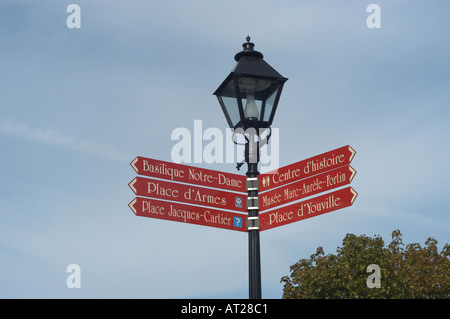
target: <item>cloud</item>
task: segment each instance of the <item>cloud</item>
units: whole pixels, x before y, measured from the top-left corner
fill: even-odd
[[[56,129],[50,128],[34,128],[25,123],[12,120],[6,120],[0,117],[0,134],[8,135],[35,142],[59,147],[73,151],[86,153],[105,158],[109,160],[124,162],[129,162],[129,160],[132,156],[119,151],[112,146],[99,143],[95,141],[87,139],[80,139],[66,134]]]

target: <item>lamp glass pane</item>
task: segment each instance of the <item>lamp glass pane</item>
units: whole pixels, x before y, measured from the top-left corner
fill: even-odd
[[[239,109],[237,101],[237,99],[233,97],[231,97],[221,96],[222,99],[229,117],[234,127],[240,120],[240,116]]]
[[[267,98],[265,106],[265,110],[263,116],[263,120],[265,121],[269,121],[277,94],[278,90],[277,88],[268,98]]]

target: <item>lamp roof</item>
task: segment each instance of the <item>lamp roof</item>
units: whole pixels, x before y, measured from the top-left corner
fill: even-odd
[[[259,52],[254,50],[254,43],[250,42],[250,37],[248,36],[246,37],[247,42],[242,45],[244,50],[236,54],[234,58],[238,62],[234,68],[231,72],[240,75],[246,75],[258,77],[262,77],[279,78],[284,79],[282,75],[280,74],[266,62],[263,59],[263,54]]]

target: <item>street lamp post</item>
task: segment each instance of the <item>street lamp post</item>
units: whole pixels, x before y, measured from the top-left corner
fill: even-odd
[[[248,165],[247,176],[247,189],[248,193],[247,204],[248,215],[247,222],[247,229],[249,233],[249,299],[261,299],[261,275],[260,252],[259,219],[258,213],[259,209],[259,200],[258,196],[259,184],[258,180],[259,144],[260,133],[264,130],[270,128],[273,121],[283,86],[287,79],[282,76],[266,62],[263,59],[263,54],[254,50],[254,45],[247,36],[247,42],[243,44],[243,51],[236,54],[234,58],[237,62],[235,67],[214,93],[218,99],[229,126],[235,130],[241,129],[247,142],[245,146],[245,161]]]

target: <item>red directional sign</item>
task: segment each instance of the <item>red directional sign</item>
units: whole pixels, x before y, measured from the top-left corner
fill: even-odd
[[[189,185],[140,177],[137,177],[129,183],[129,186],[137,196],[141,196],[188,203],[205,206],[237,211],[246,212],[245,195],[236,193]]]
[[[260,191],[261,192],[291,183],[304,178],[318,174],[346,165],[350,164],[356,152],[349,146],[345,146],[298,162],[297,162],[267,173],[259,175]]]
[[[320,193],[349,184],[352,180],[356,173],[356,171],[349,165],[304,179],[298,181],[276,189],[271,190],[259,195],[260,199],[260,210],[263,211],[303,198]]]
[[[347,207],[352,205],[357,196],[357,192],[351,187],[347,187],[327,194],[296,203],[260,214],[260,229],[261,231],[284,225],[337,210],[343,208]]]
[[[180,222],[201,225],[246,232],[246,215],[202,207],[177,203],[168,202],[154,199],[136,197],[129,205],[133,212],[138,216],[154,218]]]
[[[177,182],[181,182],[203,186],[212,187],[246,193],[246,176],[212,170],[174,163],[153,159],[137,156],[130,164],[137,173],[139,175],[143,175],[156,178],[169,180]]]

